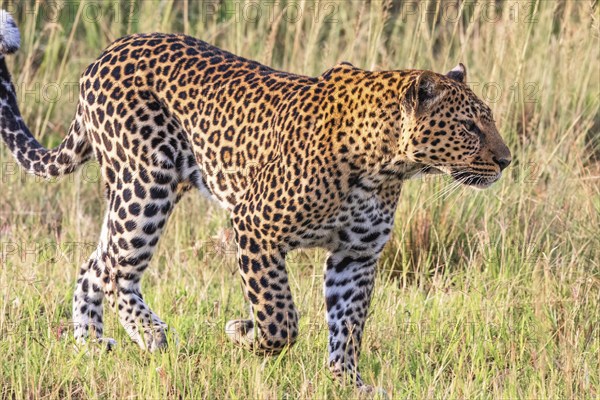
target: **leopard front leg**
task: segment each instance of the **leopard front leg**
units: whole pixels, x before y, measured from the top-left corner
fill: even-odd
[[[257,353],[278,353],[286,347],[294,343],[298,335],[298,315],[293,302],[285,266],[285,252],[273,243],[257,237],[242,223],[236,227],[236,235],[238,246],[238,257],[239,267],[246,295],[251,304],[251,314],[249,320],[233,320],[228,322],[226,326],[226,332],[228,336],[234,343]]]
[[[358,362],[363,332],[374,285],[375,269],[378,255],[362,255],[351,250],[334,252],[329,254],[326,264],[324,291],[327,309],[326,315],[329,329],[329,367],[336,380],[343,381],[348,379],[354,382],[357,387],[361,388],[366,387],[363,382],[358,369]]]

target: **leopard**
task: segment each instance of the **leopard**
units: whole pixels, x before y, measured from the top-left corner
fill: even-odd
[[[228,321],[224,330],[233,343],[261,355],[278,354],[299,340],[299,314],[293,300],[285,262],[287,254],[296,249],[323,248],[327,254],[323,271],[323,291],[328,332],[328,367],[334,379],[367,389],[357,366],[380,256],[392,233],[402,186],[409,179],[436,174],[450,177],[455,184],[482,189],[499,180],[512,155],[497,129],[491,108],[468,87],[466,67],[461,63],[445,74],[416,69],[368,71],[342,61],[315,77],[280,71],[221,49],[185,34],[149,33],[132,34],[113,41],[81,74],[75,115],[62,142],[56,148],[46,148],[35,139],[22,116],[5,58],[20,49],[20,32],[10,13],[0,12],[0,128],[2,139],[20,166],[29,173],[49,180],[70,174],[87,162],[95,159],[100,168],[106,208],[97,247],[80,268],[73,297],[72,319],[75,344],[98,342],[112,348],[116,341],[103,337],[103,301],[107,302],[132,340],[149,353],[167,348],[168,327],[142,298],[141,278],[151,261],[161,235],[176,204],[188,191],[199,191],[227,212],[234,235],[239,273],[250,309],[249,317]]]

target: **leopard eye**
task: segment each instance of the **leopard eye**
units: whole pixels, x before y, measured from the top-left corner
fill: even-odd
[[[468,121],[462,121],[463,125],[467,131],[480,137],[481,138],[483,138],[483,134],[474,121],[470,120]]]
[[[469,131],[473,133],[477,133],[478,129],[476,125],[473,120],[469,120],[467,121],[462,121],[463,126]]]

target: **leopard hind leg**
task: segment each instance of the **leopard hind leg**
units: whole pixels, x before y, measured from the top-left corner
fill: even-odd
[[[116,344],[115,339],[103,337],[104,330],[103,325],[103,305],[105,286],[108,281],[107,276],[106,269],[100,257],[102,253],[106,251],[108,236],[107,234],[108,216],[107,214],[104,219],[102,231],[97,248],[81,266],[73,299],[73,314],[74,338],[78,344],[82,344],[86,342],[90,336],[95,337],[95,341],[106,346],[106,350],[111,350]]]

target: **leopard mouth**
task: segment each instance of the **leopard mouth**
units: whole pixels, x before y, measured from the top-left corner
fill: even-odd
[[[426,167],[422,168],[421,173],[425,175],[434,175],[443,174],[444,172],[440,169],[439,169],[434,166],[424,166]]]
[[[477,174],[469,171],[457,171],[451,173],[452,178],[464,185],[469,186],[480,189],[484,189],[489,187],[495,182],[501,178],[501,172],[494,176]]]

